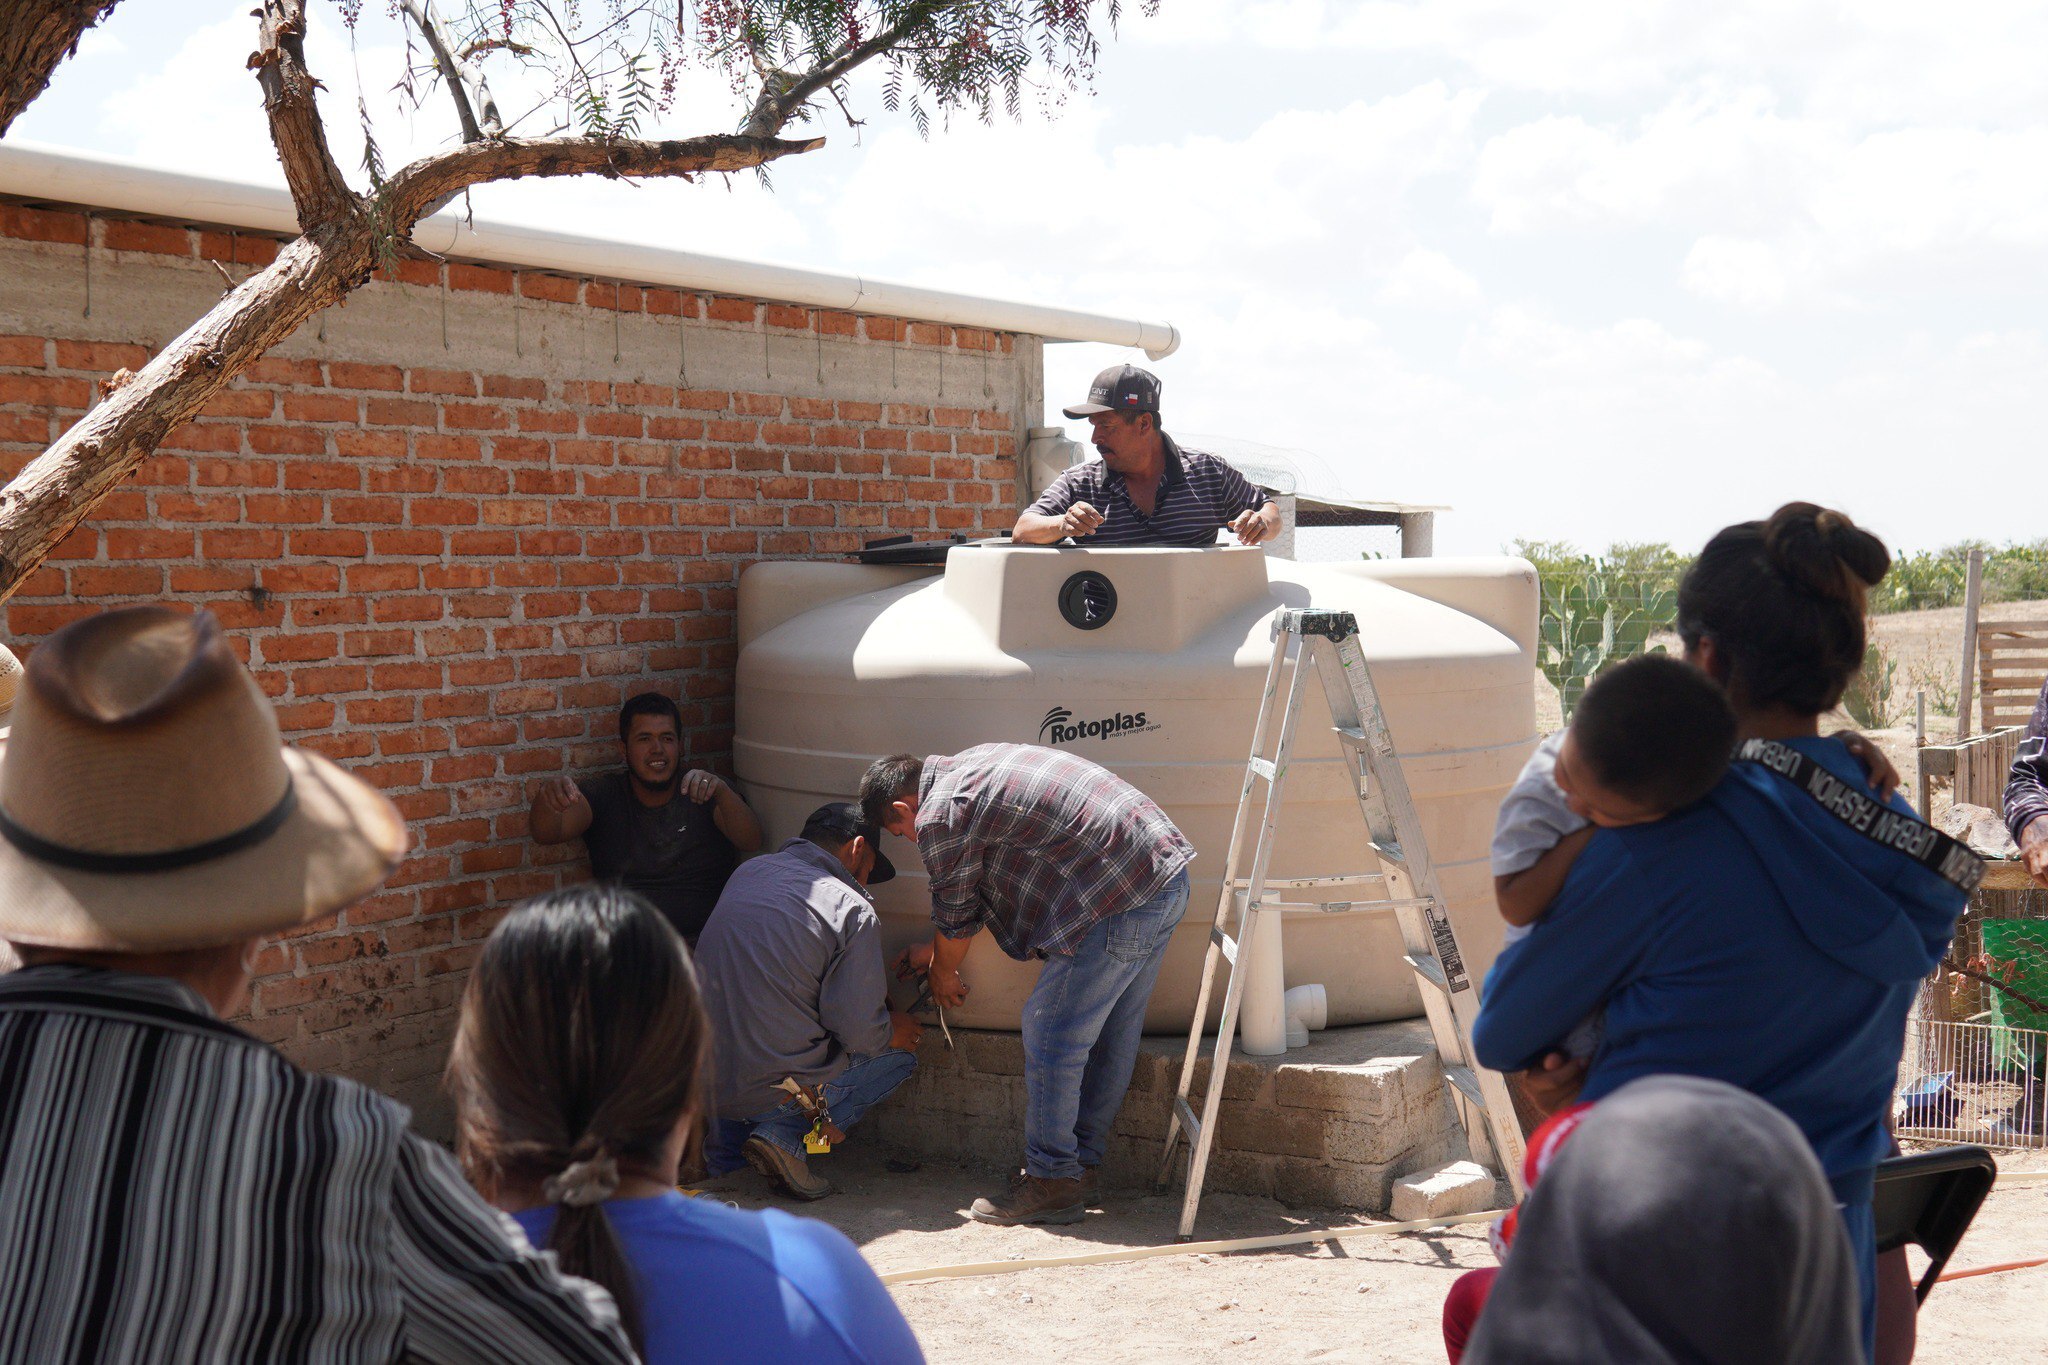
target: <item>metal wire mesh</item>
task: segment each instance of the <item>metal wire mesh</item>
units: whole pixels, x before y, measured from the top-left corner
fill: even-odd
[[[1946,965],[1925,983],[1909,1026],[1901,1063],[1895,1117],[1901,1137],[2048,1149],[2048,1007],[2048,932],[2048,892],[1978,892],[1964,912]]]

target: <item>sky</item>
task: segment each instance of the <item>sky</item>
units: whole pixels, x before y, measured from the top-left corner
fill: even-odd
[[[2023,489],[2048,431],[2048,8],[2033,3],[1763,0],[1164,0],[1154,19],[1127,14],[1088,92],[991,127],[958,116],[923,139],[862,80],[850,94],[861,127],[821,113],[826,149],[727,184],[534,182],[477,189],[473,211],[487,217],[1173,323],[1185,340],[1164,362],[1092,343],[1047,347],[1048,409],[1079,400],[1096,369],[1129,360],[1162,376],[1166,427],[1309,451],[1350,496],[1441,504],[1438,553],[1493,553],[1514,539],[1699,544],[1718,527],[1798,497],[1841,507],[1904,550],[2048,536]],[[281,183],[246,57],[255,44],[248,0],[129,1],[87,40],[9,137],[130,157],[174,169]],[[415,111],[394,91],[402,33],[374,0],[352,47],[332,0],[315,0],[308,48],[338,160],[360,180],[359,92],[391,163],[451,141],[454,119],[440,98]],[[706,73],[689,78],[660,133],[724,131],[736,121],[724,82]],[[510,71],[493,76],[508,109],[521,87]]]

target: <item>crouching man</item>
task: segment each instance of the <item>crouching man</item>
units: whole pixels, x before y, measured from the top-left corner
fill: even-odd
[[[792,1196],[810,1201],[833,1193],[834,1185],[808,1168],[805,1139],[817,1120],[781,1086],[786,1077],[823,1098],[832,1126],[844,1132],[913,1074],[922,1026],[908,1015],[890,1010],[878,922],[866,887],[890,880],[895,870],[877,848],[878,832],[851,803],[833,803],[815,810],[798,838],[741,866],[729,879],[698,944],[696,960],[715,1042],[717,1094],[706,1165],[715,1176],[749,1163]]]
[[[934,1000],[953,1008],[967,998],[959,970],[976,932],[985,925],[1008,956],[1045,962],[1022,1019],[1027,1106],[1024,1167],[1003,1197],[977,1199],[969,1212],[978,1221],[1000,1224],[1077,1222],[1094,1201],[1100,1163],[1135,1065],[1146,1010],[1169,940],[1187,908],[1192,847],[1160,808],[1136,788],[1092,762],[1056,749],[989,743],[950,757],[895,755],[872,764],[862,783],[866,819],[916,843],[928,874],[936,937],[910,951],[912,964],[927,966]]]

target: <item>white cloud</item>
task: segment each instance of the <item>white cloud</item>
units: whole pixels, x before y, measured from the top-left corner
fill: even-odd
[[[1781,221],[1798,206],[1800,188],[1826,162],[1835,139],[1815,125],[1778,116],[1766,91],[1745,90],[1728,97],[1708,90],[1687,93],[1642,119],[1632,133],[1575,115],[1546,117],[1490,138],[1481,151],[1473,185],[1474,200],[1488,211],[1494,232],[1630,227],[1661,222],[1742,230]]]
[[[1392,306],[1441,311],[1461,311],[1480,303],[1483,292],[1477,280],[1442,253],[1417,246],[1397,261],[1378,291],[1379,302]]]

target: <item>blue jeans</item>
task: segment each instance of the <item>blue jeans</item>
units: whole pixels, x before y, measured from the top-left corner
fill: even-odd
[[[836,1077],[820,1086],[833,1123],[846,1132],[870,1109],[906,1081],[918,1066],[914,1053],[890,1047],[875,1055],[851,1055],[847,1067]],[[704,1158],[710,1175],[722,1175],[743,1165],[741,1149],[748,1138],[757,1136],[798,1156],[804,1156],[803,1139],[814,1123],[793,1097],[748,1120],[717,1119],[710,1125]]]
[[[1188,909],[1189,879],[1182,870],[1149,902],[1099,921],[1071,955],[1049,955],[1023,1011],[1022,1039],[1026,1062],[1026,1165],[1030,1174],[1043,1178],[1077,1178],[1085,1167],[1099,1166],[1135,1065],[1146,1010],[1172,933]]]

